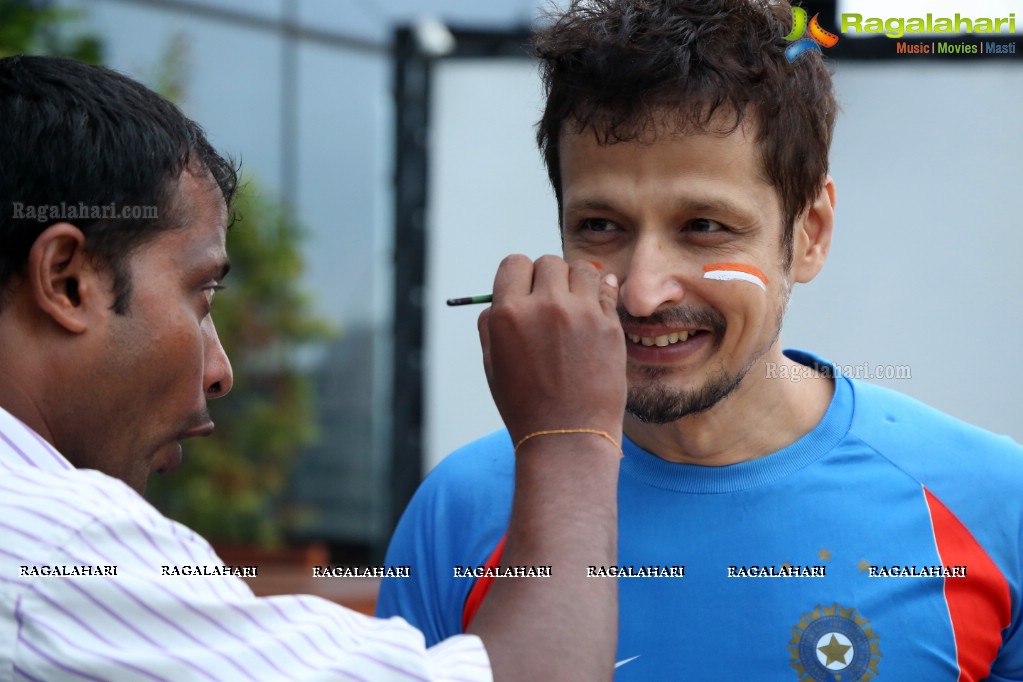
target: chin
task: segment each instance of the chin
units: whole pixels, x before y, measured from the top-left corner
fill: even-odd
[[[648,381],[639,386],[630,386],[628,396],[626,410],[640,421],[653,424],[665,424],[679,421],[685,417],[707,411],[729,396],[740,384],[745,374],[731,374],[722,369],[695,387],[691,384],[673,385],[667,382]]]

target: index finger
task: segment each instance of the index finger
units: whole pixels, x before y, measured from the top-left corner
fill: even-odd
[[[572,261],[569,267],[569,288],[571,293],[596,296],[600,286],[600,274],[591,261],[580,261]]]
[[[532,289],[533,269],[533,261],[526,256],[521,254],[515,254],[504,257],[495,276],[493,291],[493,302],[497,304],[507,298],[528,296]]]

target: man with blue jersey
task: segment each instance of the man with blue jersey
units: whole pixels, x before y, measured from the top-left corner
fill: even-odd
[[[1023,449],[889,390],[850,380],[817,355],[781,349],[778,335],[792,286],[812,280],[823,267],[831,241],[835,188],[827,169],[836,108],[831,79],[818,49],[786,54],[794,15],[786,3],[761,0],[576,0],[534,38],[547,96],[537,136],[558,201],[565,258],[597,261],[620,280],[619,315],[626,336],[628,399],[619,494],[619,555],[616,566],[589,566],[592,581],[619,581],[620,614],[616,680],[635,680],[1023,680],[1023,633],[1019,630],[1023,579]],[[384,581],[377,614],[400,614],[436,640],[465,630],[493,584],[522,572],[501,560],[513,480],[513,442],[501,431],[451,454],[424,482],[396,530],[387,561],[416,566],[411,580]]]

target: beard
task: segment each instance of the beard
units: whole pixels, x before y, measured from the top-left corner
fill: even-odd
[[[625,410],[644,423],[663,424],[677,421],[686,416],[708,410],[735,390],[749,371],[752,363],[737,373],[730,373],[721,367],[707,382],[695,389],[675,389],[658,380],[658,376],[668,374],[668,370],[645,368],[641,370],[648,380],[643,386],[629,388]]]
[[[769,339],[734,373],[721,366],[717,367],[702,385],[694,388],[673,388],[663,378],[672,374],[672,369],[665,367],[641,367],[632,369],[642,374],[640,381],[630,382],[627,396],[626,411],[642,422],[654,424],[665,424],[708,410],[730,395],[740,384],[757,361],[761,359],[778,339],[788,297],[787,295],[775,311],[774,330]],[[657,312],[648,317],[636,318],[619,308],[619,316],[622,322],[644,322],[669,326],[673,324],[704,329],[712,335],[712,342],[716,348],[722,343],[727,325],[723,315],[714,309],[676,308]]]

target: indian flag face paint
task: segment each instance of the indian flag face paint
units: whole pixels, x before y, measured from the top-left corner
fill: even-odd
[[[759,269],[745,264],[724,262],[704,265],[704,278],[725,281],[739,280],[749,282],[765,291],[769,280]]]

